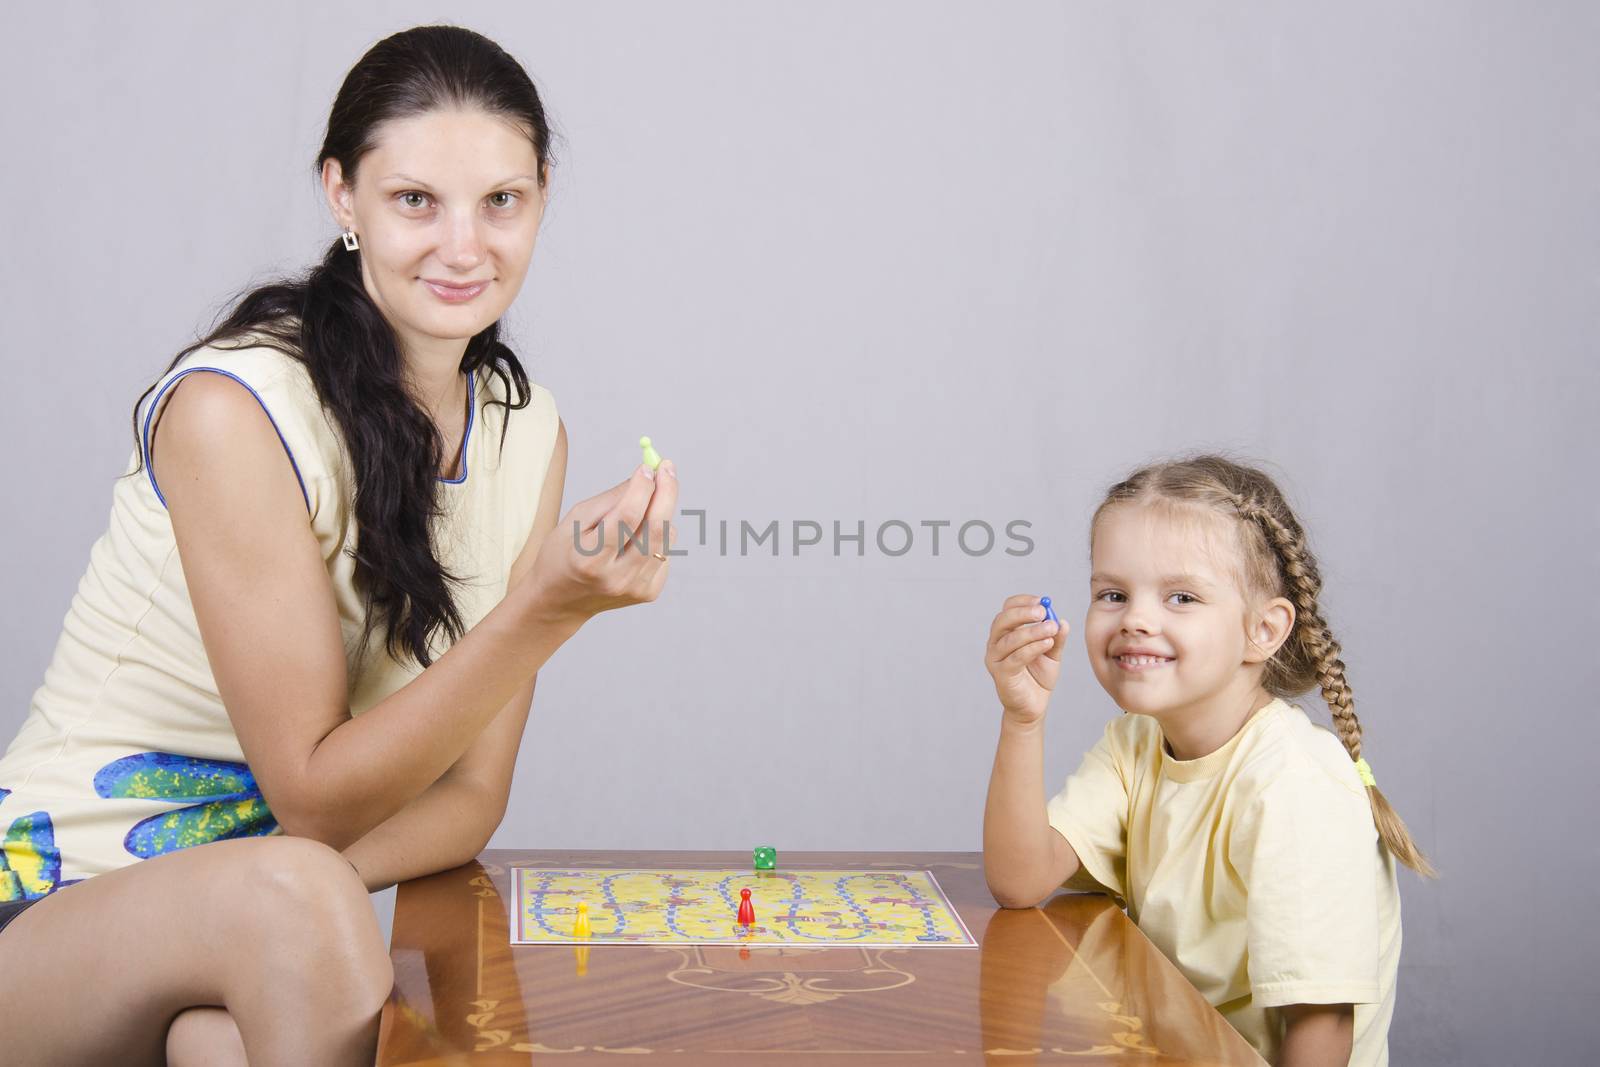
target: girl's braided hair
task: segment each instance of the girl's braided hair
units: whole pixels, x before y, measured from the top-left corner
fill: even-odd
[[[1096,521],[1109,506],[1131,503],[1162,503],[1199,508],[1236,517],[1245,588],[1268,597],[1284,596],[1294,604],[1297,613],[1289,636],[1265,665],[1261,684],[1271,695],[1288,699],[1318,687],[1331,710],[1335,730],[1353,761],[1362,758],[1362,732],[1340,654],[1341,650],[1321,612],[1318,599],[1322,584],[1316,560],[1308,547],[1306,534],[1275,483],[1264,472],[1215,455],[1201,455],[1144,466],[1111,488],[1095,514]],[[1406,826],[1376,785],[1366,786],[1376,827],[1384,844],[1400,862],[1425,877],[1435,877],[1434,868],[1409,835]]]

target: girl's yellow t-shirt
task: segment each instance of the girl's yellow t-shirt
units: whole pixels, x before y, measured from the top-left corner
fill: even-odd
[[[1113,721],[1048,806],[1049,821],[1070,843],[1083,865],[1068,888],[1103,888],[1120,898],[1141,929],[1245,1038],[1269,1061],[1275,1059],[1283,1032],[1279,1007],[1302,1003],[1355,1005],[1352,1067],[1387,1065],[1387,1031],[1392,1017],[1401,940],[1400,905],[1393,858],[1379,841],[1366,793],[1352,760],[1332,732],[1311,722],[1301,709],[1276,698],[1253,715],[1233,738],[1216,751],[1189,762],[1170,757],[1156,719],[1131,713]]]
[[[166,374],[139,410],[140,450],[145,469],[115,482],[108,530],[94,545],[44,678],[32,699],[29,714],[0,763],[0,902],[39,898],[69,883],[179,848],[221,839],[279,832],[221,702],[198,630],[169,516],[147,456],[153,423],[177,382],[193,373],[222,373],[249,388],[273,422],[294,469],[335,596],[346,646],[350,711],[358,715],[411,680],[420,670],[386,655],[381,625],[363,653],[356,648],[365,622],[364,601],[354,585],[354,475],[337,425],[322,408],[309,374],[297,359],[268,347],[204,348],[192,353]],[[442,514],[435,522],[435,549],[447,571],[468,580],[453,590],[463,621],[470,628],[504,597],[511,565],[527,541],[557,438],[558,418],[552,395],[531,382],[529,406],[507,413],[499,378],[482,368],[469,379],[469,414],[456,478],[439,480]]]

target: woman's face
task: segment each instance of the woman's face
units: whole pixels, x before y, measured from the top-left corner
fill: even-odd
[[[358,237],[365,288],[407,347],[420,351],[440,342],[461,342],[486,328],[508,310],[526,275],[546,201],[537,154],[527,133],[507,119],[477,109],[433,111],[378,126],[373,149],[361,158],[352,186],[337,160],[327,160],[322,179],[336,221]]]

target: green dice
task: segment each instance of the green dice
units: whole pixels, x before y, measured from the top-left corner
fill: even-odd
[[[753,851],[753,865],[756,870],[774,870],[776,866],[776,850],[771,846],[757,846]]]

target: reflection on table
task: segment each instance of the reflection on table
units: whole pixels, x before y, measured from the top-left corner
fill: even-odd
[[[392,950],[397,984],[384,1015],[379,1064],[573,1062],[614,1061],[623,1054],[650,1062],[747,1064],[1072,1063],[1259,1065],[1259,1058],[1109,899],[1103,896],[1059,894],[1040,909],[999,911],[988,896],[978,853],[787,853],[786,867],[908,867],[931,870],[980,944],[980,949],[916,948],[674,946],[513,946],[509,944],[509,865],[520,862],[631,868],[725,866],[741,861],[732,853],[491,851],[472,864],[402,886],[397,899]]]

